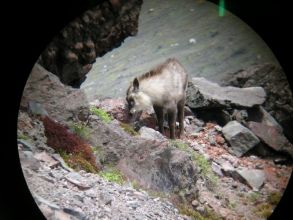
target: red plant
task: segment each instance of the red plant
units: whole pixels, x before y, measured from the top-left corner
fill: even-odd
[[[93,165],[96,167],[95,158],[92,151],[91,147],[80,138],[78,136],[71,132],[64,126],[56,122],[47,116],[42,119],[45,129],[45,134],[47,138],[47,144],[57,151],[62,151],[67,153],[68,154],[79,154]]]

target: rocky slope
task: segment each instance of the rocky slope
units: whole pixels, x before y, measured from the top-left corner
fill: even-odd
[[[103,55],[107,52],[116,47],[120,46],[124,39],[129,36],[133,36],[137,33],[138,23],[138,18],[142,2],[141,0],[137,1],[133,0],[109,0],[105,1],[97,1],[97,6],[87,11],[73,21],[60,32],[56,36],[43,52],[40,57],[39,62],[45,68],[59,77],[62,83],[75,87],[79,87],[81,83],[85,80],[85,76],[91,68],[96,58]]]
[[[219,16],[217,6],[207,1],[184,0],[186,1],[168,0],[157,1],[155,0],[145,0],[142,6],[139,18],[138,33],[135,37],[128,37],[120,47],[111,51],[102,57],[97,58],[85,81],[81,86],[90,100],[94,100],[95,98],[120,97],[124,95],[130,81],[135,77],[146,72],[159,63],[171,57],[175,57],[182,63],[190,77],[203,77],[218,83],[229,73],[235,72],[250,65],[268,62],[274,64],[279,65],[271,51],[258,35],[242,21],[227,10],[224,17]]]
[[[227,100],[222,110],[227,112],[228,118],[225,124],[220,124],[208,115],[198,114],[198,109],[186,108],[185,117],[185,135],[181,140],[171,141],[167,138],[168,132],[163,136],[156,131],[156,120],[152,112],[145,112],[139,121],[132,125],[123,99],[114,99],[98,100],[88,103],[82,90],[75,89],[61,84],[57,77],[36,64],[24,90],[18,122],[18,132],[19,154],[24,174],[30,190],[43,214],[49,219],[206,219],[264,219],[270,214],[279,201],[289,179],[292,169],[292,145],[287,141],[288,148],[275,148],[277,143],[270,143],[260,134],[250,128],[250,123],[254,122],[277,130],[276,136],[283,137],[282,129],[275,120],[259,106],[260,100],[256,100],[255,106],[239,110]],[[250,116],[250,110],[264,112],[258,121]],[[89,163],[84,158],[89,154],[95,156],[95,164]],[[231,122],[241,130],[236,134],[234,129],[229,129]],[[208,103],[209,97],[202,95],[204,103]],[[214,98],[214,103],[223,101]],[[92,151],[86,152],[87,147],[91,147]],[[263,126],[260,131],[267,132]],[[47,118],[51,118],[49,126]],[[253,95],[250,102],[254,102]],[[212,108],[207,104],[207,109]]]

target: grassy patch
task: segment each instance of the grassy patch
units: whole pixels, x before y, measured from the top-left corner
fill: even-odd
[[[133,127],[128,124],[124,123],[120,123],[121,128],[126,132],[129,134],[133,136],[139,135],[138,132],[135,131]]]
[[[98,116],[103,122],[108,123],[112,121],[112,118],[111,117],[107,112],[100,108],[98,108],[94,106],[93,105],[90,109],[90,112]]]
[[[99,174],[101,177],[111,182],[113,182],[117,183],[121,185],[125,182],[125,178],[124,177],[119,170],[118,170],[114,168],[107,168],[109,169],[105,171],[101,171]]]
[[[279,202],[282,196],[279,192],[273,192],[269,194],[267,200],[270,204],[275,205],[277,205]]]
[[[90,134],[90,129],[82,123],[73,123],[70,127],[72,131],[80,137],[86,140],[89,138]]]
[[[263,204],[259,204],[254,211],[258,216],[266,219],[272,214],[273,208],[272,210],[272,205],[271,205],[267,203],[261,203]]]

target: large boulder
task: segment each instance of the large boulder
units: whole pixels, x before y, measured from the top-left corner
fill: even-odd
[[[160,146],[146,142],[144,145],[137,149],[130,155],[119,162],[119,167],[127,177],[137,181],[139,185],[149,189],[164,192],[180,191],[184,190],[190,194],[194,194],[194,199],[197,193],[197,189],[193,187],[197,180],[199,171],[196,165],[188,153],[169,146]]]
[[[241,89],[239,88],[230,86],[226,87],[221,87],[216,83],[209,81],[202,77],[196,77],[191,79],[193,80],[188,83],[187,96],[186,103],[190,108],[195,109],[223,108],[230,107],[252,107],[257,105],[261,105],[266,99],[266,94],[262,87],[253,87]]]
[[[73,21],[67,26],[57,35],[40,56],[39,63],[45,67],[45,68],[59,77],[62,83],[75,87],[79,87],[86,77],[85,76],[90,70],[96,58],[102,56],[107,52],[114,48],[120,46],[124,39],[129,36],[133,36],[137,33],[138,27],[138,20],[140,9],[142,4],[142,0],[137,1],[133,0],[112,0],[110,1],[103,1],[97,4],[94,8],[87,11]]]
[[[293,154],[293,149],[292,145],[285,136],[281,133],[279,129],[278,130],[275,126],[271,126],[264,124],[250,121],[249,123],[248,121],[248,126],[251,131],[268,146],[277,151],[284,152],[285,152],[292,156]]]
[[[284,129],[284,133],[290,141],[292,141],[293,135],[293,106],[292,93],[286,76],[282,69],[278,66],[270,63],[265,63],[251,66],[247,68],[231,74],[228,74],[227,78],[225,78],[222,85],[228,86],[229,85],[244,88],[255,86],[261,86],[266,92],[267,96],[265,101],[263,104],[265,110],[269,112],[278,122]]]
[[[228,141],[231,147],[230,148],[230,152],[235,155],[239,157],[243,156],[244,154],[254,147],[260,142],[258,138],[250,130],[239,123],[239,122],[235,121],[231,121],[223,127],[222,131],[226,140]]]
[[[97,159],[104,165],[117,166],[120,171],[128,178],[135,181],[143,187],[148,189],[167,192],[175,189],[182,190],[190,190],[193,185],[197,180],[198,170],[197,166],[192,159],[190,154],[169,145],[167,140],[164,138],[157,139],[155,136],[153,140],[149,140],[136,136],[132,136],[124,132],[123,128],[119,126],[118,122],[114,120],[108,124],[102,123],[98,120],[94,120],[90,119],[89,124],[92,134],[89,140],[90,144],[96,147],[95,154],[97,155]]]
[[[88,102],[86,97],[82,90],[74,89],[61,83],[57,76],[48,71],[38,64],[35,64],[28,79],[24,89],[23,94],[20,105],[21,110],[29,111],[31,113],[37,113],[42,115],[48,115],[56,120],[65,122],[78,116],[79,111],[88,106]]]

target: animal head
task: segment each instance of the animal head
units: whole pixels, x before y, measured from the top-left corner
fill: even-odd
[[[140,89],[139,82],[138,78],[135,78],[130,86],[127,91],[126,101],[127,101],[129,112],[132,114],[134,114],[147,109],[152,105],[150,97],[144,92],[141,90]]]

